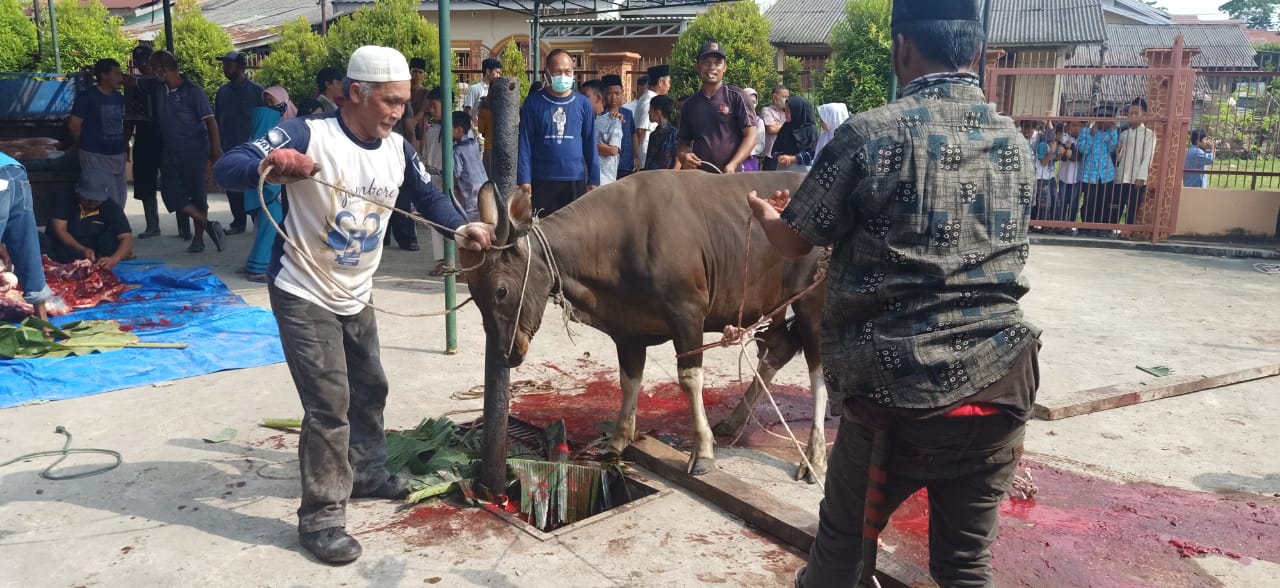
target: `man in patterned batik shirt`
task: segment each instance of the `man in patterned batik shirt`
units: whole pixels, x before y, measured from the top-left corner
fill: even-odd
[[[899,79],[910,80],[895,103],[860,114],[840,127],[781,216],[774,209],[788,203],[789,193],[776,193],[771,201],[749,199],[775,248],[788,255],[804,255],[814,246],[832,246],[822,338],[824,374],[834,402],[843,405],[844,415],[830,459],[817,536],[806,568],[797,573],[797,586],[871,586],[878,536],[892,511],[921,487],[930,491],[930,573],[941,586],[991,586],[990,546],[996,537],[999,504],[1022,451],[1024,429],[1038,385],[1038,330],[1023,319],[1018,301],[1029,289],[1020,274],[1028,255],[1027,225],[1035,186],[1034,168],[1027,143],[1011,120],[986,103],[973,68],[981,53],[983,35],[977,0],[897,0],[893,14],[893,64]]]

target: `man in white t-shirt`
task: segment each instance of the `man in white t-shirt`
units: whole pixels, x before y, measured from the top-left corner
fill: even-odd
[[[1117,164],[1116,169],[1116,182],[1119,195],[1108,214],[1106,222],[1118,223],[1123,215],[1126,219],[1124,224],[1136,224],[1137,215],[1145,194],[1145,190],[1156,147],[1156,133],[1145,125],[1145,120],[1148,110],[1147,102],[1142,98],[1137,98],[1131,103],[1128,113],[1133,120],[1128,128],[1119,135],[1116,151]]]
[[[496,58],[486,58],[482,63],[482,81],[477,84],[472,84],[468,90],[465,97],[462,110],[476,118],[482,100],[487,97],[490,83],[502,75],[501,64]]]
[[[790,91],[786,86],[779,84],[774,89],[771,95],[771,104],[760,111],[760,117],[764,123],[766,134],[765,142],[762,152],[764,158],[769,159],[768,154],[772,153],[773,145],[782,126],[786,121],[785,105],[790,96]],[[762,160],[762,169],[766,166]],[[768,169],[774,169],[771,164]]]
[[[277,242],[268,273],[270,299],[279,327],[284,354],[305,411],[299,444],[302,496],[298,512],[300,544],[322,561],[332,564],[348,564],[362,555],[361,545],[345,531],[347,501],[354,497],[401,499],[407,495],[406,481],[386,469],[386,442],[382,418],[389,386],[381,363],[376,320],[371,306],[373,276],[380,262],[392,207],[401,191],[408,191],[418,212],[432,221],[459,230],[459,246],[477,250],[490,247],[490,231],[480,223],[469,223],[450,198],[433,185],[413,147],[393,129],[411,95],[409,64],[397,50],[367,45],[352,53],[343,82],[345,105],[332,114],[288,120],[258,139],[231,149],[215,166],[215,178],[224,188],[254,190],[267,166],[274,166],[266,181],[289,184],[283,230],[297,246]],[[357,194],[358,198],[305,179],[313,176]]]

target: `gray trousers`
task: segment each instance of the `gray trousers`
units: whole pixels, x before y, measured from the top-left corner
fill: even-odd
[[[871,586],[869,579],[875,569],[876,539],[892,512],[920,488],[929,488],[929,544],[931,577],[943,588],[993,586],[990,546],[996,538],[999,506],[1021,455],[1025,424],[1009,415],[953,418],[940,417],[916,421],[890,420],[874,416],[853,401],[847,403],[836,441],[830,456],[824,498],[821,503],[819,526],[808,564],[797,584],[806,588]]]
[[[377,488],[388,480],[383,414],[388,390],[388,382],[382,367],[374,310],[367,308],[353,316],[338,315],[270,285],[270,300],[279,328],[283,350],[304,410],[299,449],[303,501],[298,511],[300,534],[345,525],[345,507],[354,490],[357,494]]]
[[[92,170],[108,175],[112,177],[110,198],[120,206],[123,211],[127,203],[127,196],[128,192],[126,175],[127,153],[112,155],[94,153],[81,149],[79,153],[79,161],[82,175],[85,171]]]

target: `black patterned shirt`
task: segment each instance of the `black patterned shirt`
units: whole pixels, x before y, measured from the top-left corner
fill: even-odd
[[[1025,141],[1011,119],[998,114],[975,84],[960,76],[910,84],[901,100],[856,116],[838,128],[782,216],[798,234],[817,246],[833,245],[822,331],[823,368],[834,400],[862,395],[886,407],[932,409],[949,406],[973,395],[1005,375],[1026,345],[1039,338],[1039,330],[1024,320],[1017,300],[1029,290],[1020,274],[1028,255],[1028,221],[1035,185],[1034,167]]]

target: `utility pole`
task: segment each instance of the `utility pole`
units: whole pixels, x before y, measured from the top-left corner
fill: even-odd
[[[453,105],[452,62],[450,4],[450,0],[438,0],[439,26],[442,116],[441,125],[441,151],[442,155],[441,170],[442,184],[441,189],[452,201],[454,181],[453,128],[452,119]],[[448,271],[445,277],[445,308],[453,308],[456,304],[456,274],[451,271],[457,267],[457,246],[454,240],[446,238],[444,248],[444,262]],[[453,355],[458,353],[456,312],[446,313],[446,354]]]
[[[163,16],[166,44],[166,50],[173,54],[174,51],[174,42],[172,25],[171,0],[163,0]]]
[[[52,42],[54,46],[56,72],[61,74],[62,70],[56,18],[56,13],[53,0],[48,0],[49,16],[51,27]]]

